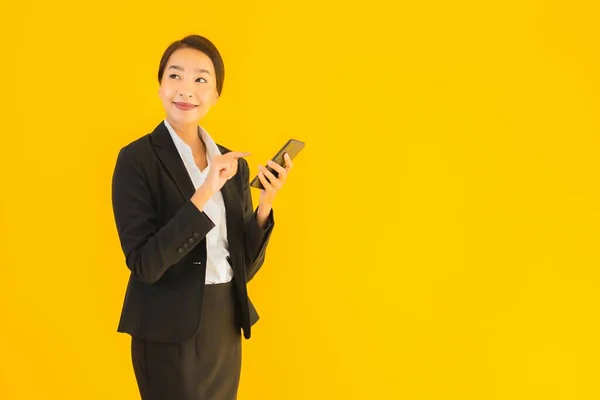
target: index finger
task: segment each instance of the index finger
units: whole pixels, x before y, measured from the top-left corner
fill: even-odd
[[[251,153],[249,152],[231,152],[224,154],[230,157],[237,158],[245,157],[251,155]]]

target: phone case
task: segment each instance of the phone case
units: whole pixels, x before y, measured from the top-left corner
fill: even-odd
[[[277,153],[271,160],[281,166],[285,166],[284,154],[287,152],[292,160],[293,160],[304,147],[305,143],[295,139],[290,139]],[[257,174],[251,182],[249,186],[259,189],[265,189],[261,182]],[[268,166],[264,166],[277,177],[278,177],[278,173],[275,170]]]

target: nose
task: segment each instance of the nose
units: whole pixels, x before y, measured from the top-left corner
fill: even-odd
[[[192,94],[190,93],[187,94],[181,93],[180,92],[180,96],[185,97],[192,97]]]

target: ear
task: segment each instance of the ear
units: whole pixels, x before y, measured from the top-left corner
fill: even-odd
[[[213,101],[213,105],[216,105],[219,99],[220,99],[220,95],[217,93]]]

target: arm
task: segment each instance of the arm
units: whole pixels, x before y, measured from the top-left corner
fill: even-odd
[[[178,210],[168,222],[161,227],[157,226],[157,213],[142,165],[135,157],[133,149],[126,147],[119,152],[112,180],[112,200],[114,216],[122,249],[126,258],[126,264],[135,278],[147,284],[155,283],[160,279],[169,267],[176,263],[201,241],[215,225],[190,199]]]
[[[255,211],[252,202],[249,181],[249,168],[246,160],[240,157],[244,205],[245,237],[246,275],[246,281],[250,281],[261,267],[264,262],[267,245],[271,235],[274,225],[273,211],[271,207],[265,216],[265,210],[258,207]]]

